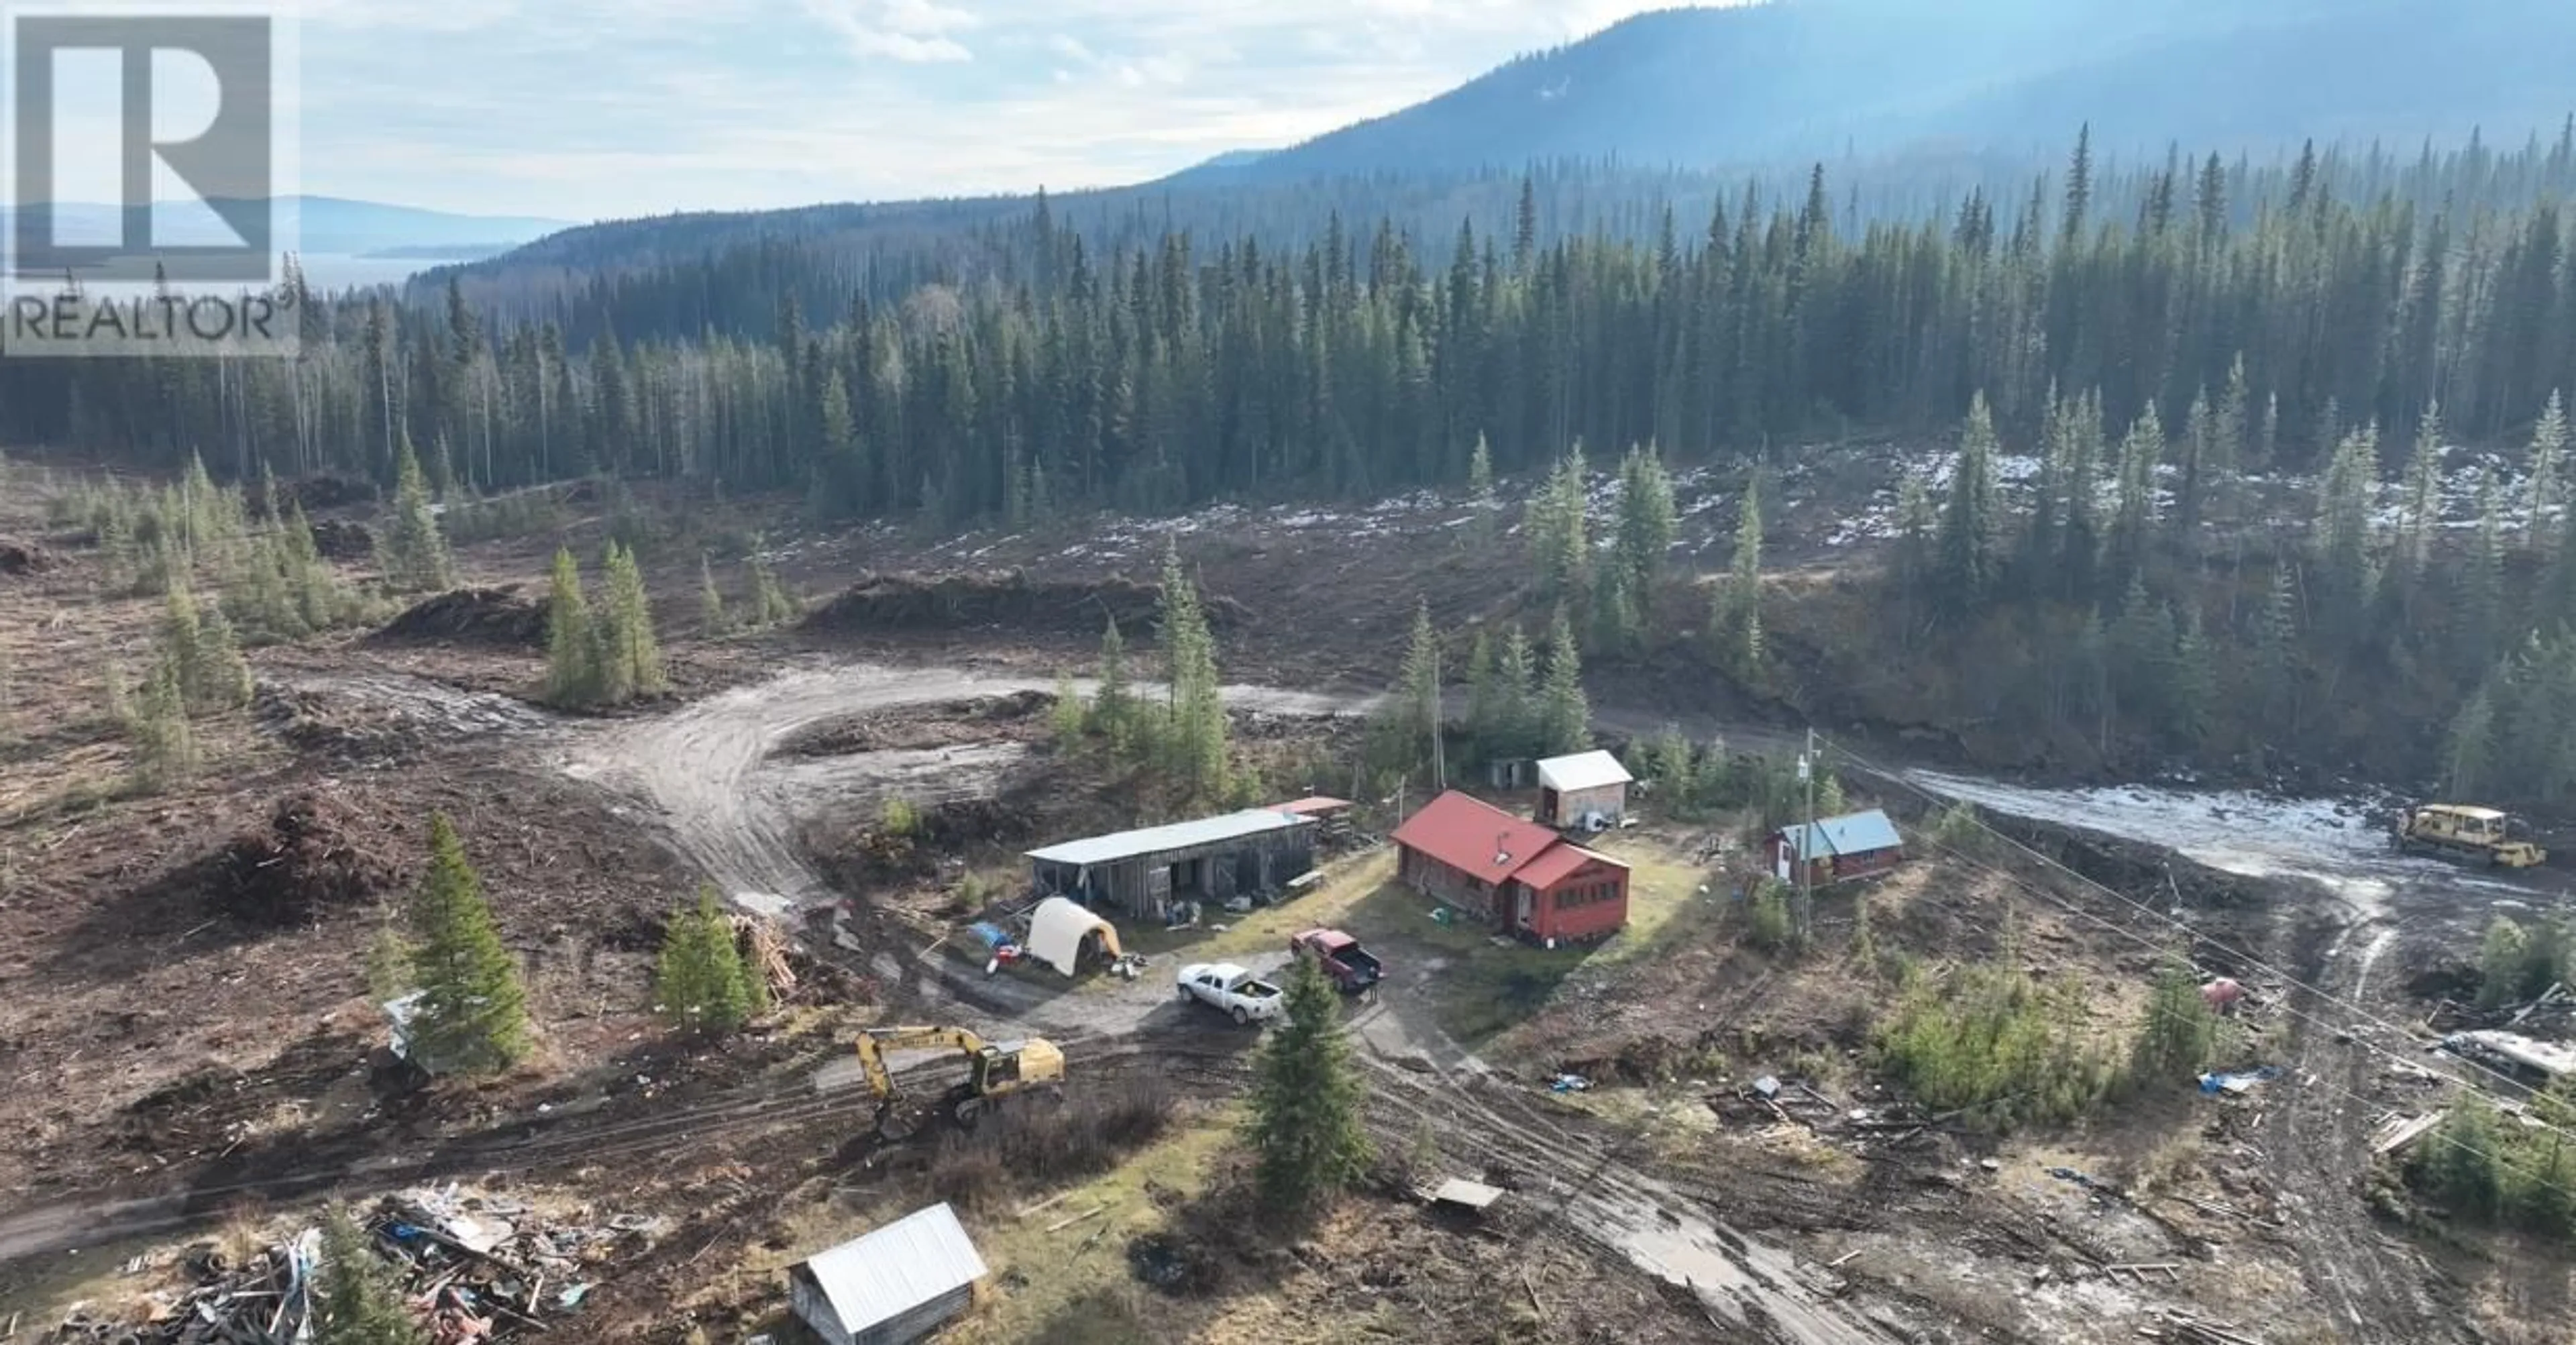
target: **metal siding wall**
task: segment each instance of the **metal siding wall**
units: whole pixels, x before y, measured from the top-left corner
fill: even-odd
[[[798,1276],[791,1279],[791,1311],[828,1345],[852,1345],[852,1338],[840,1325],[828,1301],[806,1277]]]
[[[922,1304],[855,1336],[851,1345],[908,1345],[929,1335],[971,1308],[974,1287],[970,1284]]]

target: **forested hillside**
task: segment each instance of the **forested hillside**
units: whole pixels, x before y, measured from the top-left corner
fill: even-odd
[[[471,306],[316,305],[302,362],[0,368],[0,426],[20,441],[81,443],[169,465],[200,449],[220,472],[346,470],[389,480],[394,440],[406,431],[443,470],[486,490],[592,470],[715,478],[733,487],[808,489],[828,516],[930,509],[957,520],[1051,502],[1164,508],[1226,494],[1355,493],[1460,478],[1479,434],[1506,471],[1546,462],[1573,440],[1614,447],[1654,440],[1673,456],[1733,455],[1843,427],[1946,428],[1982,388],[2008,431],[2035,437],[2052,388],[2099,389],[2106,417],[2124,425],[2152,405],[2170,424],[2242,359],[2253,397],[2278,404],[2283,466],[2313,461],[2329,403],[2345,422],[2408,428],[2438,395],[2457,433],[2488,438],[2527,424],[2576,356],[2576,284],[2559,207],[2530,201],[2576,186],[2576,141],[2500,155],[2477,148],[2409,164],[2313,154],[2260,170],[2187,159],[2105,180],[2084,152],[2013,200],[1974,192],[1954,211],[1847,232],[1821,172],[1800,198],[1724,201],[1697,219],[1660,211],[1654,242],[1539,237],[1539,189],[1525,183],[1514,226],[1414,241],[1382,221],[1329,221],[1324,239],[1294,251],[1182,233],[1099,255],[1040,208],[993,238],[1008,263],[978,282],[924,283],[883,299],[782,245],[597,283],[540,324],[486,318]]]

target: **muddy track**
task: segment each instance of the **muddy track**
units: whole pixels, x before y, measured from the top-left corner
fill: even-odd
[[[1487,1102],[1494,1089],[1471,1082],[1476,1076],[1425,1075],[1365,1056],[1373,1068],[1373,1128],[1380,1146],[1409,1144],[1416,1131],[1430,1134],[1445,1159],[1477,1170],[1506,1169],[1521,1186],[1521,1200],[1537,1206],[1550,1226],[1689,1292],[1721,1330],[1783,1345],[1881,1345],[1901,1339],[1843,1298],[1848,1286],[1840,1277],[1730,1227],[1712,1205],[1647,1172],[1624,1156],[1624,1146],[1573,1130],[1543,1115],[1515,1093],[1505,1093],[1511,1116]]]
[[[2266,1117],[2262,1134],[2284,1197],[2285,1215],[2309,1289],[2330,1312],[2343,1339],[2364,1344],[2416,1345],[2480,1339],[2459,1312],[2447,1310],[2425,1294],[2428,1277],[2418,1254],[2383,1229],[2365,1202],[2362,1178],[2371,1168],[2375,1110],[2362,1102],[2383,1058],[2357,1042],[2338,1044],[2333,1038],[2350,1013],[2328,999],[2361,995],[2375,957],[2388,943],[2370,921],[2321,918],[2312,908],[2275,941],[2283,964],[2314,990],[2292,989],[2292,1007],[2304,1016],[2289,1020],[2287,1067],[2317,1080],[2287,1088]],[[2375,1036],[2378,1029],[2357,1022],[2345,1028],[2357,1037]]]
[[[783,1131],[864,1131],[872,1104],[856,1083],[845,1079],[826,1085],[812,1071],[840,1057],[835,1053],[812,1056],[792,1070],[683,1106],[641,1115],[590,1114],[518,1119],[443,1141],[409,1156],[377,1153],[294,1163],[290,1169],[253,1176],[219,1165],[199,1171],[186,1189],[155,1196],[70,1202],[0,1218],[0,1263],[133,1238],[171,1234],[220,1222],[242,1201],[279,1202],[327,1194],[342,1187],[375,1190],[438,1179],[538,1172],[644,1158],[720,1138],[732,1144]],[[1057,1038],[1082,1081],[1152,1074],[1226,1086],[1242,1079],[1247,1068],[1240,1042],[1212,1034],[1162,1033],[1146,1035],[1092,1034]],[[895,1074],[918,1090],[934,1087],[959,1071],[954,1063],[933,1058],[898,1063]]]

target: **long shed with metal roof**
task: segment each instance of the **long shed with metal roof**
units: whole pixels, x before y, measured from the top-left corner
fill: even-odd
[[[936,1331],[971,1308],[976,1286],[990,1272],[950,1205],[941,1202],[789,1268],[791,1311],[829,1345],[907,1345]]]
[[[1062,843],[1027,853],[1036,887],[1044,894],[1069,897],[1095,909],[1105,907],[1139,917],[1165,919],[1176,902],[1203,901],[1221,904],[1240,893],[1272,892],[1312,868],[1316,819],[1280,809],[1256,808],[1229,814]]]

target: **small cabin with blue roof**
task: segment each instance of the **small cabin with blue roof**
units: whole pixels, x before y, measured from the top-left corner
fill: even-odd
[[[1882,875],[1900,865],[1904,858],[1902,838],[1891,820],[1881,811],[1875,810],[1785,827],[1771,837],[1772,875],[1783,882],[1800,882],[1802,861],[1806,866],[1805,878],[1817,886]]]

